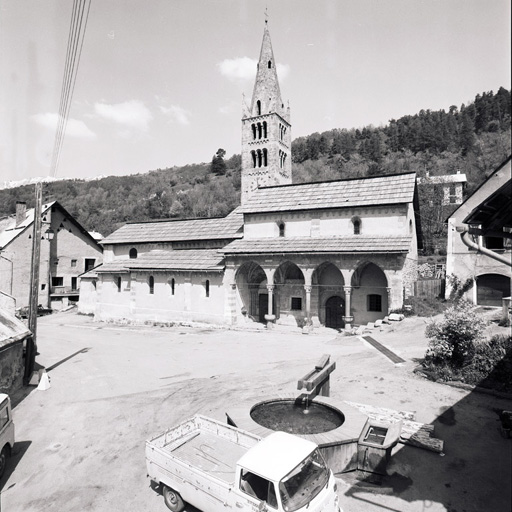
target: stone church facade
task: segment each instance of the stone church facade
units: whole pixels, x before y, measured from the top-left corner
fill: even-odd
[[[407,289],[409,270],[416,264],[419,234],[416,177],[414,173],[294,185],[292,181],[290,111],[281,96],[269,32],[266,24],[251,104],[244,103],[242,114],[242,178],[241,205],[225,218],[163,221],[127,224],[103,240],[104,264],[83,276],[80,301],[81,312],[94,314],[96,319],[109,321],[202,322],[231,326],[258,323],[270,325],[275,323],[304,327],[323,325],[339,329],[374,321],[401,307]]]

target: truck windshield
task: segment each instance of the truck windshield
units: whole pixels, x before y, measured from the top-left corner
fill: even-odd
[[[313,500],[328,483],[330,473],[326,466],[324,461],[318,450],[315,450],[302,462],[285,477],[280,481],[279,488],[284,511],[289,512],[295,511],[303,507]]]

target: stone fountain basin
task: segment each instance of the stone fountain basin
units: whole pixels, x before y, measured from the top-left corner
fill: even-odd
[[[342,401],[327,397],[317,396],[312,402],[336,409],[344,415],[344,423],[336,428],[327,432],[312,434],[295,434],[317,444],[326,462],[334,473],[339,473],[357,470],[357,454],[358,440],[369,417]],[[262,437],[266,437],[274,431],[259,424],[251,418],[251,411],[256,405],[281,401],[294,401],[297,397],[276,397],[263,400],[257,404],[251,403],[232,408],[226,412],[227,420],[229,424]]]

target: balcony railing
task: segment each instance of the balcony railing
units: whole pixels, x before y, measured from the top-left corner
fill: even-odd
[[[70,286],[51,286],[50,291],[51,295],[78,295],[79,293],[79,288],[74,288]]]

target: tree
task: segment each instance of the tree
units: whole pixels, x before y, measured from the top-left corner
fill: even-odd
[[[217,176],[225,175],[227,167],[224,161],[224,157],[226,153],[225,149],[219,148],[214,156],[213,156],[210,168],[210,172]]]

